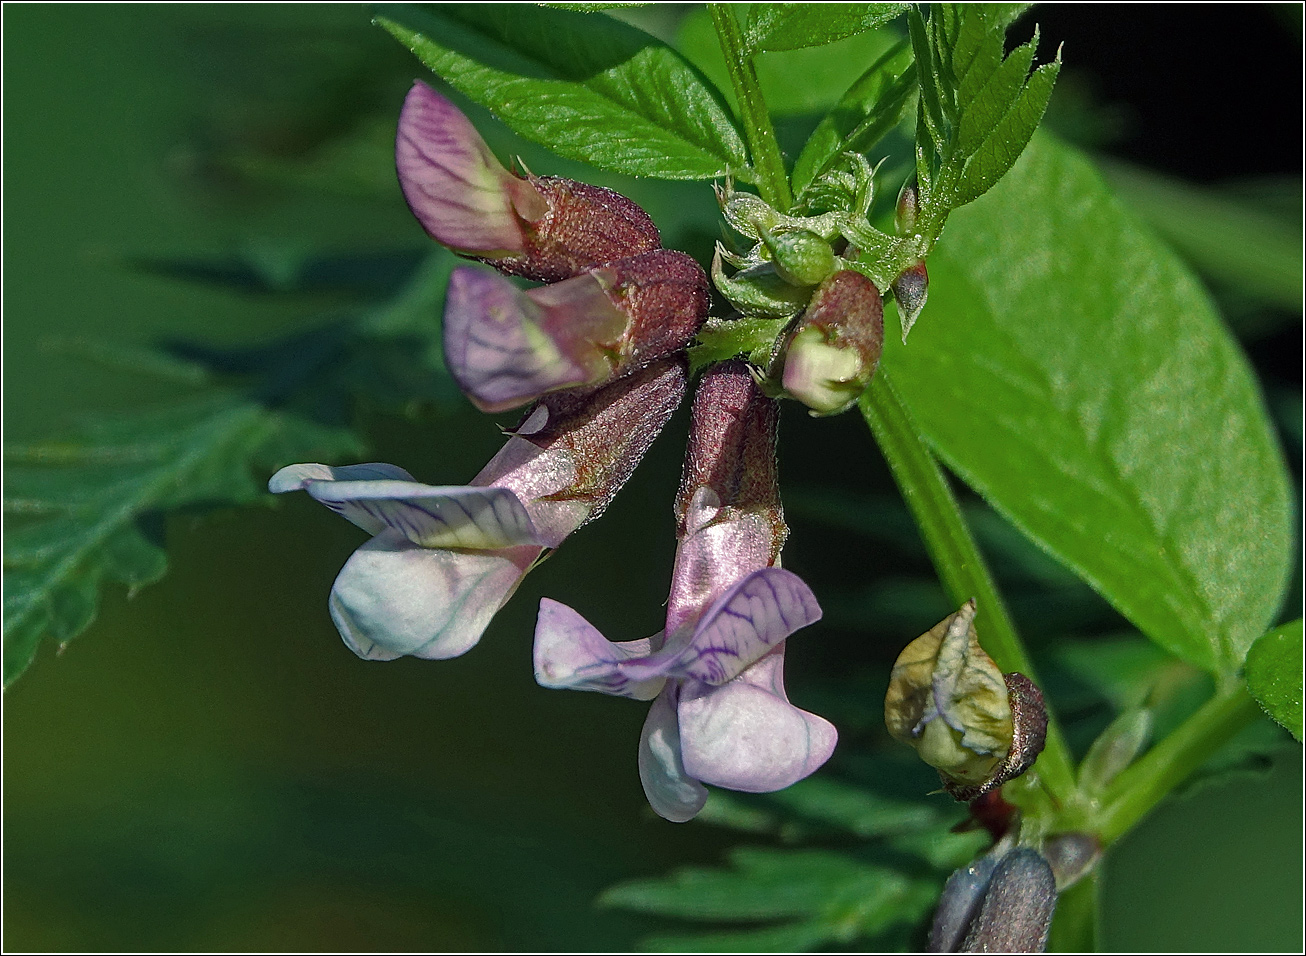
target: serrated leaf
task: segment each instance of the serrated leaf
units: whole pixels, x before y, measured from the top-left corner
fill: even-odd
[[[1083,577],[1154,642],[1204,670],[1231,673],[1279,608],[1290,564],[1292,539],[1287,474],[1249,368],[1197,282],[1178,260],[1116,202],[1087,161],[1050,138],[1036,138],[1021,161],[985,201],[952,221],[945,242],[930,260],[932,321],[904,347],[887,335],[884,363],[930,444],[946,463],[1028,536]]]
[[[952,202],[953,207],[966,205],[990,189],[1014,164],[1029,142],[1045,111],[1060,68],[1060,60],[1039,67],[1035,70],[1008,113],[999,121],[984,141],[966,162],[965,170]]]
[[[148,516],[165,508],[246,502],[264,494],[262,485],[250,475],[251,466],[267,466],[268,449],[306,459],[356,451],[349,433],[325,429],[266,408],[232,393],[220,392],[180,407],[88,424],[78,438],[55,445],[21,448],[7,452],[6,497],[26,503],[6,529],[4,591],[4,685],[9,686],[30,664],[42,639],[47,636],[63,645],[94,620],[100,585],[115,581],[134,589],[159,579],[166,569],[166,555],[148,525]]]
[[[430,69],[468,97],[493,111],[513,131],[566,157],[617,172],[668,179],[711,179],[729,174],[744,181],[753,181],[745,147],[715,88],[673,50],[642,31],[612,19],[524,5],[450,4],[428,10],[384,6],[377,22],[403,43]]]
[[[1298,741],[1303,740],[1303,621],[1299,620],[1268,632],[1257,639],[1248,652],[1245,667],[1245,676],[1249,690],[1268,715],[1291,732]]]
[[[962,155],[972,155],[1011,109],[1025,84],[1038,44],[1037,32],[1032,40],[1014,50],[993,70],[980,88],[969,98],[964,98],[960,89],[957,98],[962,109],[957,134],[957,146]]]
[[[825,116],[809,138],[794,165],[793,188],[796,195],[832,165],[842,152],[866,152],[903,119],[916,85],[909,44],[904,41],[884,54],[848,88],[832,111]]]
[[[749,10],[744,42],[750,51],[780,51],[824,45],[874,28],[897,17],[907,10],[908,3],[849,3],[843,4],[768,3],[753,5]]]

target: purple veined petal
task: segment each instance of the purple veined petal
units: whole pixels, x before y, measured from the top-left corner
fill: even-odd
[[[687,646],[668,645],[668,650],[622,668],[634,680],[646,680],[656,675],[690,678],[712,685],[722,685],[739,675],[797,630],[820,619],[822,612],[811,589],[797,575],[783,569],[771,567],[756,571],[741,580],[718,599],[701,618]]]
[[[389,529],[356,550],[335,580],[329,604],[331,615],[346,644],[363,659],[390,660],[406,655],[432,659],[457,657],[475,645],[499,608],[506,602],[543,549],[533,545],[486,552],[422,548]]]
[[[376,533],[385,528],[399,532],[415,544],[429,548],[457,548],[491,550],[521,545],[541,545],[529,514],[514,492],[503,488],[451,487],[429,486],[414,481],[362,481],[311,482],[306,490],[317,500],[362,527],[365,519],[380,525]]]
[[[746,792],[769,792],[785,788],[811,774],[829,759],[837,741],[837,730],[826,720],[790,704],[782,692],[783,651],[776,649],[728,684],[717,687],[690,680],[682,682],[677,712],[684,772],[705,783]]]
[[[534,667],[537,683],[546,688],[592,691],[641,700],[653,700],[662,690],[666,679],[658,678],[643,682],[634,682],[622,674],[618,665],[625,660],[648,655],[652,639],[618,643],[610,642],[575,610],[561,603],[546,598],[541,600],[534,641]]]
[[[491,257],[521,253],[525,246],[520,220],[535,221],[547,214],[548,204],[538,191],[503,168],[468,119],[451,102],[420,81],[408,92],[400,117],[396,142],[396,167],[403,194],[415,217],[433,238],[457,251]]]
[[[707,799],[707,789],[687,772],[681,756],[681,745],[676,706],[679,685],[673,681],[667,685],[651,706],[641,733],[638,756],[639,774],[647,798],[655,813],[671,822],[681,823],[690,820],[701,810]]]
[[[589,273],[525,293],[499,274],[462,266],[450,275],[442,333],[446,363],[456,382],[480,410],[492,413],[511,409],[552,391],[600,382],[612,372],[608,356],[630,319],[612,303],[598,277]]]
[[[331,466],[315,463],[288,465],[274,474],[267,485],[271,493],[283,493],[307,489],[316,484],[344,481],[374,481],[378,480],[413,481],[412,475],[400,467],[384,463],[368,463],[345,466]],[[385,523],[372,515],[362,511],[347,513],[341,512],[347,519],[374,536],[386,527]]]
[[[714,490],[703,487],[696,492],[685,518],[685,532],[677,548],[676,559],[668,605],[666,627],[668,634],[693,633],[704,614],[719,597],[747,575],[768,567],[772,562],[774,546],[774,529],[766,514],[755,512],[724,512]]]

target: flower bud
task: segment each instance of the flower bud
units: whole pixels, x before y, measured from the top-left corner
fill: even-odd
[[[725,275],[721,248],[719,244],[712,263],[712,280],[719,292],[740,312],[751,316],[771,318],[790,318],[803,310],[811,295],[811,290],[792,285],[781,278],[770,262],[743,270],[730,277]]]
[[[1058,892],[1064,891],[1092,871],[1101,858],[1102,849],[1098,840],[1091,834],[1075,832],[1057,834],[1047,839],[1042,850],[1044,856],[1048,861],[1055,877]]]
[[[986,890],[964,938],[956,952],[1040,953],[1045,950],[1056,902],[1056,882],[1050,865],[1037,850],[1030,847],[1018,847],[1003,855],[993,870]]]
[[[870,280],[858,272],[846,270],[836,273],[825,280],[814,293],[805,312],[789,338],[783,360],[782,384],[789,395],[805,404],[817,414],[836,414],[849,408],[867,387],[878,365],[883,344],[883,305],[878,291]]]
[[[901,236],[914,235],[916,228],[919,210],[918,206],[919,198],[917,186],[914,177],[904,183],[900,192],[896,207],[895,224],[896,232]]]
[[[835,268],[835,257],[829,242],[809,230],[800,229],[776,235],[768,230],[763,233],[763,241],[770,253],[775,271],[785,281],[796,286],[815,286],[831,275]]]
[[[612,190],[554,177],[515,176],[500,164],[468,119],[449,101],[426,84],[417,81],[408,94],[399,121],[396,143],[396,165],[399,181],[409,207],[428,234],[457,253],[489,263],[504,272],[540,281],[559,281],[614,260],[659,248],[661,239],[655,225],[637,204]]]
[[[469,267],[456,269],[450,278],[443,331],[446,364],[458,385],[483,412],[500,412],[557,390],[596,386],[684,347],[697,331],[708,308],[707,279],[700,267],[687,255],[669,250],[655,250],[540,288],[522,291],[505,278]]]
[[[926,303],[928,295],[928,275],[925,262],[919,261],[895,277],[891,286],[898,308],[904,343],[909,331],[915,323]]]
[[[973,600],[903,649],[893,669],[885,702],[885,721],[891,736],[913,747],[925,762],[938,769],[945,782],[974,787],[987,781],[1008,754],[1013,738],[1012,712],[1004,677],[979,644],[973,624],[976,608]]]

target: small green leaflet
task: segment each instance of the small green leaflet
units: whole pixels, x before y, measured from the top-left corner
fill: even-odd
[[[1291,732],[1299,742],[1303,739],[1303,621],[1299,619],[1263,634],[1252,646],[1246,658],[1245,675],[1249,690],[1268,715]]]
[[[948,240],[930,259],[932,320],[905,346],[886,335],[884,364],[926,438],[942,460],[1028,536],[1083,577],[1146,635],[1168,651],[1205,670],[1229,675],[1240,667],[1248,648],[1278,613],[1291,563],[1293,543],[1288,477],[1251,371],[1200,286],[1178,259],[1122,208],[1086,161],[1050,138],[1040,136],[998,188],[949,224]]]
[[[933,7],[928,23],[914,10],[908,20],[921,91],[918,113],[916,170],[926,217],[936,220],[940,230],[948,210],[970,203],[992,187],[1017,160],[1042,118],[1060,67],[1060,58],[1029,72],[1038,42],[1037,30],[1033,39],[1003,58],[1003,39],[1013,11],[1010,5],[970,4],[940,4]]]
[[[778,51],[820,46],[872,29],[904,13],[910,5],[906,3],[755,3],[749,9],[744,43],[751,52]]]
[[[89,423],[74,439],[6,449],[4,569],[4,683],[7,688],[31,663],[41,640],[47,636],[63,645],[84,630],[95,617],[100,585],[113,581],[134,590],[162,578],[168,561],[161,543],[164,513],[178,508],[243,503],[259,499],[265,490],[251,469],[267,471],[290,460],[315,460],[359,451],[350,434],[265,408],[235,393],[217,390],[175,408]]]
[[[608,17],[520,5],[451,4],[425,9],[383,6],[377,22],[406,46],[431,70],[469,98],[491,110],[513,131],[564,156],[620,173],[667,179],[711,179],[728,175],[749,183],[753,176],[745,146],[717,90],[674,50],[644,32]]]

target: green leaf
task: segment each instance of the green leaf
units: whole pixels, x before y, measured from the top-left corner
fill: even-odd
[[[41,640],[47,636],[62,645],[83,631],[95,617],[100,584],[118,582],[133,590],[160,579],[167,567],[157,518],[163,511],[192,506],[239,503],[254,500],[266,493],[250,469],[269,470],[289,458],[307,460],[358,451],[348,432],[326,429],[284,413],[268,410],[233,393],[219,392],[177,408],[90,423],[74,440],[6,449],[5,511],[8,518],[4,543],[4,683],[7,688],[31,663]]]
[[[1303,621],[1299,620],[1275,629],[1261,636],[1251,647],[1246,658],[1245,675],[1248,687],[1253,696],[1270,717],[1289,730],[1298,741],[1303,740]]]
[[[960,183],[952,200],[953,207],[966,205],[985,193],[1010,169],[1026,147],[1043,116],[1060,68],[1060,60],[1036,68],[1010,110],[997,123],[984,141],[967,161]]]
[[[1202,669],[1230,674],[1240,666],[1247,649],[1279,610],[1293,551],[1288,480],[1250,369],[1196,281],[1178,260],[1119,205],[1086,160],[1049,138],[1036,138],[1019,164],[983,202],[952,221],[946,242],[930,260],[932,320],[905,347],[887,335],[884,362],[925,436],[942,460],[1035,542],[1076,571],[1152,640]]]
[[[1301,180],[1288,195],[1296,205],[1277,213],[1247,201],[1121,163],[1104,163],[1103,174],[1130,208],[1176,248],[1196,269],[1226,284],[1248,298],[1296,312],[1301,310],[1302,296]]]
[[[795,194],[800,194],[805,187],[829,168],[842,152],[865,153],[902,120],[916,86],[909,44],[904,41],[889,50],[851,85],[831,112],[825,116],[809,138],[795,163],[792,180]]]
[[[932,880],[914,880],[888,868],[859,861],[833,851],[738,848],[730,853],[731,870],[680,869],[664,880],[633,881],[611,887],[599,897],[600,905],[702,921],[763,922],[792,918],[797,922],[748,932],[725,934],[715,942],[704,936],[659,938],[658,947],[677,949],[692,945],[715,950],[739,947],[798,945],[813,947],[824,942],[846,942],[878,934],[894,924],[916,922],[933,903],[938,885]]]
[[[857,3],[835,4],[787,3],[759,3],[751,6],[747,17],[746,43],[750,51],[779,51],[824,45],[869,30],[901,15],[909,7],[908,3]]]
[[[384,6],[377,22],[404,44],[429,68],[474,101],[490,109],[514,131],[567,157],[617,172],[668,179],[710,179],[727,175],[751,182],[753,177],[743,142],[714,87],[673,50],[644,32],[613,19],[523,5],[447,4],[429,10]]]

